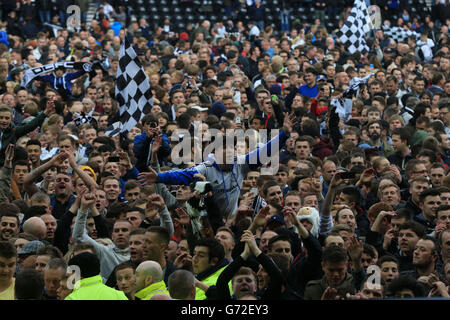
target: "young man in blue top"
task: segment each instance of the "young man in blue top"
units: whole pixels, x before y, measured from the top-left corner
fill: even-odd
[[[261,156],[266,156],[272,160],[278,154],[271,154],[272,143],[278,144],[278,150],[283,147],[296,122],[296,118],[294,114],[285,117],[282,131],[264,146],[238,158],[234,158],[234,152],[227,152],[227,148],[222,145],[217,147],[211,161],[206,161],[192,168],[182,170],[170,171],[162,173],[158,173],[151,168],[149,172],[143,172],[138,177],[141,182],[149,184],[158,183],[163,183],[171,185],[189,185],[193,182],[198,180],[194,175],[199,173],[205,177],[211,183],[213,191],[212,201],[220,206],[220,215],[227,219],[236,213],[241,187],[244,179],[248,171],[254,170],[262,165],[261,160]],[[220,164],[215,161],[223,154],[223,160]],[[223,137],[224,141],[227,138]]]
[[[51,88],[59,92],[64,97],[70,98],[72,94],[71,87],[71,81],[80,77],[86,73],[84,69],[74,72],[67,73],[65,68],[63,66],[59,66],[51,75],[38,76],[34,79],[39,81],[50,82]]]
[[[314,68],[310,67],[308,68],[307,68],[304,75],[304,79],[306,83],[305,85],[300,86],[298,92],[303,96],[307,96],[311,98],[314,98],[318,96],[318,87],[316,79],[316,72]]]

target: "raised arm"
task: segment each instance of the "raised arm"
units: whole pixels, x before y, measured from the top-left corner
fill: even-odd
[[[148,208],[156,208],[159,214],[160,218],[160,226],[163,227],[168,230],[170,236],[174,235],[174,228],[172,219],[166,205],[165,206],[164,199],[158,194],[153,194],[148,197],[147,209]]]
[[[273,156],[272,153],[272,144],[278,144],[277,152],[285,145],[285,144],[297,120],[293,113],[284,118],[283,129],[276,137],[272,139],[265,145],[261,148],[258,148],[252,151],[245,155],[245,163],[249,165],[252,170],[256,169],[262,165],[261,156],[263,155],[269,159]]]
[[[69,160],[69,163],[73,170],[73,173],[76,173],[91,191],[92,191],[99,188],[98,184],[96,183],[92,177],[83,170],[80,169],[75,160],[75,157],[73,153],[67,152],[67,156]]]
[[[68,154],[64,153],[60,153],[44,164],[33,170],[28,174],[24,177],[24,181],[23,185],[29,197],[30,197],[35,193],[39,191],[39,188],[35,184],[35,180],[42,176],[42,175],[52,167],[60,165],[64,160],[68,158]]]
[[[86,222],[90,208],[95,205],[95,195],[92,193],[88,193],[87,190],[81,194],[81,201],[80,208],[78,211],[73,230],[72,237],[75,243],[77,242],[88,243],[94,246],[96,250],[97,256],[100,258],[103,252],[107,247],[99,244],[86,233]]]
[[[12,167],[12,163],[14,155],[14,146],[13,144],[9,144],[6,149],[6,154],[5,158],[4,165],[1,170],[0,175],[0,202],[3,202],[10,198],[11,192],[11,185]]]
[[[178,203],[175,196],[170,192],[165,184],[161,183],[157,183],[154,185],[156,193],[160,194],[163,198],[166,205],[168,209],[174,209]],[[162,142],[162,137],[158,135],[155,138],[152,144],[151,166],[156,172],[160,173],[160,168],[158,158],[158,151],[161,146]]]

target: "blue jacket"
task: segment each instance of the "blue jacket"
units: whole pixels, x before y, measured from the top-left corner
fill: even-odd
[[[237,207],[242,184],[248,172],[256,169],[262,165],[261,157],[272,158],[278,155],[280,150],[284,145],[289,136],[282,130],[278,136],[269,141],[266,145],[236,159],[230,171],[222,171],[214,159],[212,162],[206,161],[194,167],[182,170],[170,171],[158,174],[158,182],[173,185],[188,185],[197,180],[194,175],[198,173],[202,174],[211,183],[213,190],[212,200],[220,206],[220,213],[223,217],[228,218],[235,214]],[[272,144],[278,144],[278,148],[276,155],[272,154]]]
[[[133,150],[134,154],[137,159],[136,167],[139,172],[144,172],[148,171],[148,167],[150,164],[146,162],[149,160],[149,147],[152,139],[148,138],[145,132],[134,138],[134,143]],[[170,141],[166,134],[162,133],[162,145],[158,153],[158,159],[161,163],[171,152]]]
[[[79,71],[71,73],[66,73],[61,77],[57,77],[54,73],[49,75],[39,76],[36,77],[35,80],[44,81],[44,82],[48,82],[51,84],[51,88],[58,91],[62,90],[66,92],[70,98],[71,94],[71,81],[81,76],[87,72],[84,70],[79,70]]]

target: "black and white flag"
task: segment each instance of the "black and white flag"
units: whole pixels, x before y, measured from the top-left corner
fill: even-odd
[[[384,25],[383,24],[382,29],[387,37],[398,42],[402,42],[406,41],[409,37],[413,36],[417,39],[416,40],[420,38],[420,33],[417,32],[412,30],[402,28],[397,26],[391,27]]]
[[[116,136],[120,133],[127,132],[138,124],[145,114],[149,113],[153,104],[153,97],[151,91],[150,84],[143,67],[134,49],[131,45],[126,37],[125,38],[120,49],[119,60],[119,65],[116,77],[115,96],[119,106],[119,120],[111,125],[106,129],[105,134],[112,137]]]
[[[346,49],[351,53],[359,52],[364,54],[370,50],[367,44],[365,39],[365,35],[371,30],[372,23],[369,15],[367,6],[365,0],[355,0],[354,5],[347,20],[344,24],[342,28],[338,31],[337,36],[341,42],[345,45]]]

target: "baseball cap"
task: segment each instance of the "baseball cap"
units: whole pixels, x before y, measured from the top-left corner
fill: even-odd
[[[322,80],[326,81],[327,80],[325,76],[323,75],[318,75],[316,79],[316,81]]]
[[[272,84],[269,91],[270,91],[271,94],[277,95],[281,94],[281,85],[276,83],[277,84]]]
[[[383,52],[385,53],[392,54],[393,52],[394,51],[390,48],[384,48]]]
[[[269,218],[269,219],[266,224],[267,225],[269,225],[273,223],[278,223],[282,225],[284,225],[286,224],[284,219],[283,216],[276,214]]]
[[[44,243],[40,241],[36,240],[33,240],[23,245],[22,249],[18,252],[19,255],[24,254],[35,254],[39,248],[44,246]]]
[[[218,58],[217,62],[213,65],[218,66],[222,63],[227,63],[227,59],[223,57],[219,57],[219,60]]]

